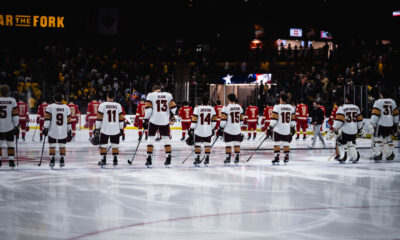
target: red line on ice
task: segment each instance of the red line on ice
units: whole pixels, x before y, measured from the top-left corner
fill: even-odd
[[[264,213],[285,212],[305,211],[326,210],[332,210],[355,209],[379,208],[395,208],[400,207],[399,205],[394,205],[392,206],[360,206],[338,207],[327,207],[305,208],[279,209],[261,210],[250,211],[234,212],[225,213],[207,214],[203,215],[182,217],[174,218],[144,222],[119,226],[87,233],[70,238],[67,240],[75,240],[103,233],[129,228],[160,223],[167,222],[171,222],[185,220],[195,219],[199,218],[216,217],[233,215],[256,214]]]

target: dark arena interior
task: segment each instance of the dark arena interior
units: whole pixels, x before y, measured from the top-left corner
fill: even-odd
[[[274,239],[399,239],[400,209],[399,105],[400,91],[400,5],[395,2],[313,0],[309,1],[218,0],[52,2],[48,1],[12,2],[2,4],[0,11],[0,239]]]

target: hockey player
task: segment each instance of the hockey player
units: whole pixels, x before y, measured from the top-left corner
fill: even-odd
[[[137,127],[138,127],[139,133],[138,131],[139,137],[139,139],[141,139],[143,126],[143,122],[145,115],[145,99],[142,98],[140,101],[139,105],[137,107],[135,121],[134,125]],[[145,130],[145,140],[148,140],[148,130]]]
[[[97,115],[98,108],[100,104],[96,99],[97,98],[93,98],[92,102],[89,103],[87,108],[86,123],[88,127],[89,131],[89,140],[92,136],[92,132],[96,123]]]
[[[2,149],[2,142],[6,141],[9,165],[12,168],[16,167],[15,166],[14,158],[15,152],[14,134],[15,136],[19,135],[19,130],[18,128],[19,120],[17,104],[14,98],[9,97],[10,90],[8,85],[0,85],[0,165],[1,167]]]
[[[357,163],[360,157],[360,155],[356,148],[356,142],[357,134],[361,135],[364,123],[363,122],[363,118],[358,107],[353,104],[349,104],[347,97],[346,99],[346,103],[342,105],[338,108],[333,126],[333,130],[338,134],[337,141],[339,156],[337,159],[340,163],[344,163],[348,157],[353,163]]]
[[[246,108],[246,110],[244,118],[244,124],[247,124],[248,136],[247,140],[249,140],[251,139],[251,135],[253,132],[253,140],[257,139],[256,138],[257,132],[257,126],[259,115],[259,110],[257,106],[254,106],[254,103],[250,103],[250,106]]]
[[[261,126],[262,124],[263,126],[261,129],[262,132],[265,132],[270,124],[270,120],[272,115],[273,107],[270,102],[267,102],[267,106],[264,108],[263,115],[261,122]],[[270,136],[268,135],[267,137],[272,137],[272,135]]]
[[[226,106],[224,106],[222,111],[220,127],[218,131],[218,136],[223,136],[224,138],[226,154],[226,158],[223,163],[227,165],[231,162],[231,158],[232,144],[234,148],[235,158],[234,163],[237,164],[239,163],[240,151],[240,144],[243,139],[243,135],[241,133],[241,123],[243,120],[243,111],[242,107],[238,104],[236,104],[236,95],[232,93],[228,95],[229,104]]]
[[[45,117],[46,108],[48,107],[48,102],[45,100],[44,99],[41,105],[39,105],[38,111],[38,115],[36,121],[39,125],[40,135],[40,141],[44,140],[43,139],[43,133]]]
[[[122,134],[124,125],[124,119],[121,104],[114,102],[114,92],[110,90],[107,94],[107,101],[100,104],[97,114],[96,127],[94,131],[94,135],[100,137],[100,154],[104,157],[100,160],[99,164],[102,168],[106,164],[106,160],[107,150],[109,139],[111,144],[113,159],[113,165],[114,167],[118,165],[118,161],[117,157],[119,153],[118,147],[120,135]]]
[[[194,112],[192,118],[192,122],[191,127],[189,131],[189,137],[194,137],[195,151],[196,156],[195,158],[194,165],[197,166],[201,163],[200,161],[201,149],[203,143],[204,149],[205,156],[204,165],[208,167],[209,161],[209,157],[211,150],[211,138],[214,133],[214,129],[216,124],[217,119],[216,114],[214,108],[208,105],[208,96],[203,96],[202,101],[202,105],[195,107]]]
[[[164,141],[164,147],[166,155],[166,160],[164,164],[167,168],[171,163],[171,154],[170,131],[170,113],[175,114],[176,110],[176,105],[173,99],[171,94],[166,92],[161,92],[161,87],[158,85],[154,85],[152,93],[148,94],[146,101],[145,118],[143,124],[144,129],[148,129],[149,137],[147,147],[147,154],[148,154],[145,165],[149,167],[152,165],[152,159],[154,140],[157,131],[159,131],[161,136]]]
[[[72,139],[74,139],[76,135],[76,126],[79,121],[80,117],[80,112],[78,106],[71,100],[68,105],[69,109],[70,107],[71,115],[71,121],[72,135]]]
[[[376,100],[373,106],[371,119],[369,127],[369,131],[373,136],[373,150],[374,154],[373,156],[374,160],[379,161],[383,159],[384,154],[387,160],[392,160],[395,158],[394,151],[394,145],[391,136],[397,132],[397,127],[399,123],[399,111],[395,101],[391,99],[388,91],[383,90],[380,95],[380,99]]]
[[[283,147],[284,155],[285,153],[284,162],[285,164],[289,162],[290,152],[290,142],[292,141],[292,137],[295,133],[295,111],[294,107],[287,103],[287,95],[284,93],[280,93],[280,103],[274,106],[268,131],[268,134],[273,134],[274,146],[274,160],[272,160],[272,165],[279,165],[280,159],[279,157],[281,145]]]
[[[185,101],[179,111],[178,115],[181,119],[182,135],[181,141],[184,141],[185,139],[186,131],[190,129],[190,127],[192,119],[193,111],[192,107],[190,107],[188,102],[186,101]]]
[[[215,128],[215,130],[218,130],[220,125],[221,118],[223,106],[221,105],[221,101],[219,100],[217,100],[216,104],[218,105],[214,106],[214,109],[216,113],[217,120]]]
[[[49,165],[52,169],[55,165],[56,144],[58,143],[60,157],[59,164],[60,168],[65,166],[65,161],[66,149],[65,144],[72,138],[71,117],[71,112],[70,108],[66,105],[62,103],[63,95],[59,93],[54,95],[54,103],[49,105],[46,109],[44,126],[43,135],[48,136],[50,163]]]
[[[125,129],[128,124],[130,124],[130,122],[124,117],[126,116],[125,112],[124,107],[121,106],[122,113],[123,117],[124,123],[121,135],[122,137],[122,141],[125,141]]]
[[[299,104],[296,107],[296,127],[297,135],[296,140],[299,140],[300,134],[300,129],[304,130],[303,131],[303,139],[305,140],[307,136],[308,118],[309,114],[308,110],[308,106],[304,104],[304,101],[305,100],[301,99]]]
[[[18,99],[18,103],[17,104],[18,108],[19,120],[19,125],[21,130],[22,140],[25,141],[25,136],[27,128],[29,131],[29,124],[28,126],[29,121],[29,117],[28,106],[27,104],[23,102],[23,97],[20,96]],[[17,136],[17,140],[19,137],[20,136]]]

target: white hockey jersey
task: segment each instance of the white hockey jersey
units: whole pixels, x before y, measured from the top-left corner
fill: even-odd
[[[399,122],[399,111],[395,101],[393,99],[387,98],[385,99],[379,99],[375,101],[372,111],[371,124],[377,124],[381,126],[387,127],[391,127]]]
[[[243,111],[242,107],[238,104],[227,104],[229,105],[223,107],[220,126],[224,128],[224,132],[229,134],[232,135],[237,135],[241,133],[241,121],[243,121]]]
[[[60,104],[54,103],[46,107],[45,117],[44,128],[48,128],[48,136],[53,138],[56,139],[63,139],[67,138],[67,134],[70,129],[71,131],[71,116],[70,118],[71,113],[70,109],[67,105],[63,104]]]
[[[175,114],[176,109],[176,105],[171,94],[166,92],[153,92],[148,95],[146,99],[145,109],[145,119],[149,119],[149,122],[158,125],[165,125],[169,124],[170,113]]]
[[[208,105],[201,105],[196,107],[195,107],[192,118],[191,128],[194,129],[194,134],[201,137],[208,137],[212,135],[212,131],[214,128],[216,124],[217,118],[214,108]]]
[[[119,103],[113,102],[104,102],[100,104],[97,112],[96,129],[100,129],[100,133],[111,136],[115,135],[120,134],[120,130],[123,129],[124,125],[124,118],[121,105]]]
[[[290,134],[290,130],[292,126],[295,126],[295,109],[292,105],[288,104],[279,104],[274,106],[270,122],[270,125],[273,129],[273,131],[282,135],[288,135]]]
[[[18,113],[17,104],[14,98],[8,97],[0,97],[0,132],[3,133],[8,132],[12,130],[19,125],[19,117]]]
[[[363,126],[363,118],[360,112],[360,110],[357,105],[351,104],[344,104],[338,108],[333,126],[334,129],[338,129],[341,128],[343,133],[351,135],[357,134],[358,130],[362,128]]]

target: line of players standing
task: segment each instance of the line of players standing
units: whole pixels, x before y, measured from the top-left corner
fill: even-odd
[[[189,128],[189,137],[209,143],[208,137],[196,135],[196,125],[203,125],[205,121],[212,127],[211,131],[217,130],[217,136],[224,136],[224,141],[230,145],[232,141],[236,155],[235,160],[237,164],[240,151],[240,143],[243,139],[240,129],[235,129],[242,121],[248,125],[249,130],[248,139],[256,137],[255,131],[258,120],[258,108],[251,105],[246,110],[246,115],[243,119],[243,111],[240,105],[236,104],[237,98],[231,93],[228,97],[230,104],[224,107],[218,105],[213,110],[214,114],[208,120],[202,117],[200,123],[198,114],[194,113],[187,103],[180,110],[178,115],[182,118],[183,128],[182,141],[185,137],[184,131]],[[304,133],[307,127],[308,107],[301,102],[296,108],[286,103],[286,95],[282,93],[279,105],[265,107],[262,119],[267,136],[273,136],[275,142],[280,143],[274,146],[275,158],[272,163],[279,162],[279,145],[283,145],[286,163],[289,158],[289,145],[291,138],[295,133],[294,126],[295,119],[297,119],[297,131],[302,127]],[[55,94],[54,103],[48,106],[45,101],[39,108],[39,122],[41,126],[41,134],[49,137],[50,166],[54,166],[55,144],[59,144],[61,158],[60,166],[64,165],[65,143],[73,138],[72,123],[73,112],[75,119],[75,125],[78,121],[79,113],[78,107],[71,102],[69,107],[62,103],[63,98],[62,94]],[[114,106],[114,97],[110,91],[107,96],[107,102],[99,105],[98,101],[92,101],[88,107],[87,121],[89,129],[96,127],[92,134],[99,136],[100,153],[105,156],[108,151],[105,147],[110,139],[114,157],[114,166],[117,162],[119,136],[124,136],[125,117],[122,107],[118,104]],[[390,136],[398,131],[399,121],[399,113],[396,103],[391,99],[386,97],[387,93],[383,91],[379,99],[374,104],[369,132],[374,133],[372,141],[375,160],[382,160],[384,154],[387,160],[394,160],[393,143]],[[333,122],[331,129],[337,136],[338,159],[342,164],[346,159],[347,152],[352,161],[358,161],[359,155],[356,149],[355,142],[357,135],[361,135],[364,123],[359,108],[346,101],[344,104],[338,100],[339,108],[335,108],[329,121]],[[7,142],[10,163],[12,167],[13,154],[14,150],[11,141],[14,135],[19,136],[19,128],[22,128],[22,136],[24,140],[29,118],[26,105],[20,98],[18,104],[9,96],[9,87],[2,84],[0,93],[2,98],[0,102],[1,138]],[[142,100],[138,107],[135,125],[147,129],[152,120],[157,122],[166,117],[159,118],[153,117],[168,110],[168,122],[173,115],[174,103],[170,94],[160,92],[159,88],[152,94],[148,94],[157,100],[147,98],[146,103]],[[158,132],[163,136],[170,138],[169,121],[168,128],[156,124],[149,131],[152,138]],[[151,137],[147,148],[148,156],[146,165],[151,165],[151,158],[153,146]],[[165,147],[167,156],[166,165],[171,163],[171,145],[166,143]],[[230,162],[231,146],[226,146],[227,157],[226,162]],[[206,144],[206,154],[208,160],[210,145]],[[16,127],[11,131],[7,131],[12,125]],[[115,113],[107,108],[113,108],[117,110]],[[112,134],[102,129],[111,129]],[[199,153],[197,144],[194,152]],[[209,100],[204,98],[203,105]],[[195,164],[199,162],[196,156]],[[118,133],[113,133],[119,128]],[[221,125],[218,129],[218,121]],[[114,128],[109,126],[115,124]],[[115,119],[118,114],[118,121]]]

